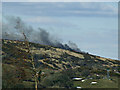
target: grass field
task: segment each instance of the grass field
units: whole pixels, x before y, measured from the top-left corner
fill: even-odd
[[[81,81],[74,81],[74,87],[81,86],[79,87],[86,88],[118,88],[118,78],[116,77],[111,77],[112,80],[104,79],[88,79],[83,82]],[[90,83],[94,81],[98,83],[92,85],[92,84]]]

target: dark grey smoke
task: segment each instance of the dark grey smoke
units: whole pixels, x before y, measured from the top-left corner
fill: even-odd
[[[68,44],[70,48],[76,51],[80,52],[80,50],[76,44],[70,41],[69,40]]]
[[[75,43],[73,43],[69,41],[68,44],[62,44],[58,39],[54,39],[53,36],[52,36],[45,30],[41,28],[38,28],[38,30],[34,30],[31,26],[29,26],[20,19],[22,18],[17,17],[13,17],[14,16],[10,17],[5,17],[5,22],[4,20],[3,25],[2,32],[3,30],[2,34],[2,38],[5,39],[20,40],[24,40],[24,38],[22,34],[24,32],[27,37],[29,41],[36,43],[45,44],[43,45],[48,45],[64,49],[78,51],[76,52],[80,52],[80,50]]]

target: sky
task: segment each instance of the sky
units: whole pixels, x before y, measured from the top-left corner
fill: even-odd
[[[0,0],[3,2],[119,2],[119,0]]]
[[[38,26],[45,29],[51,34],[60,39],[63,43],[67,43],[69,40],[77,44],[79,48],[83,51],[88,52],[92,54],[114,59],[118,59],[118,11],[118,3],[116,2],[25,2],[6,2],[2,3],[2,15],[5,16],[17,16],[21,17],[23,21],[32,26],[37,30]]]

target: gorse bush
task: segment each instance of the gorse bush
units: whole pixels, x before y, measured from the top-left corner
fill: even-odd
[[[43,83],[42,81],[43,86],[48,87],[57,86],[62,87],[69,88],[73,87],[72,77],[74,76],[73,72],[69,70],[65,71],[60,72],[62,73],[57,73],[53,75],[46,77],[46,79],[44,79]]]

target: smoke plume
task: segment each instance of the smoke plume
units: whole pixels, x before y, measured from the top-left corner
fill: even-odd
[[[46,45],[48,45],[64,49],[78,51],[76,52],[80,52],[80,50],[75,43],[69,41],[68,44],[62,44],[58,39],[52,38],[55,36],[51,36],[50,33],[49,33],[45,30],[41,28],[38,28],[38,30],[34,30],[33,28],[22,21],[21,18],[17,17],[9,16],[10,17],[5,17],[5,21],[3,23],[2,34],[2,38],[4,39],[19,40],[24,40],[24,38],[22,34],[24,32],[30,42],[38,43]]]

